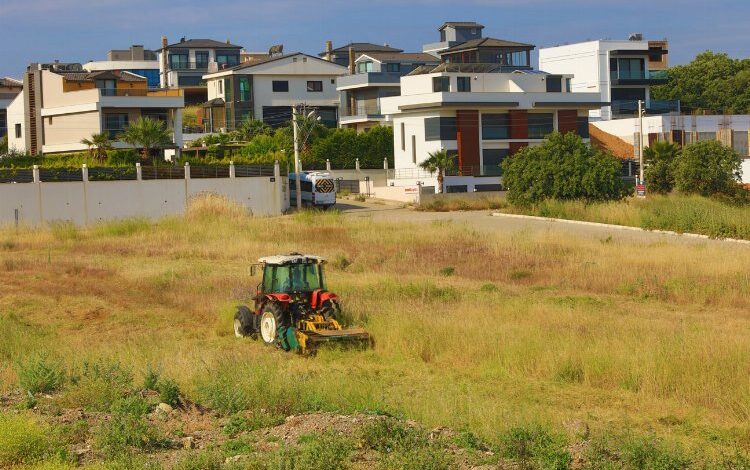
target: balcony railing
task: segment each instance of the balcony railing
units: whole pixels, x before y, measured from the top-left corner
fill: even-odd
[[[445,171],[443,175],[452,177],[459,176],[490,177],[497,177],[502,176],[502,168],[498,165],[463,165],[465,166],[451,168]],[[424,179],[436,177],[436,173],[432,173],[420,168],[403,168],[399,169],[388,170],[387,174],[389,179]]]
[[[379,103],[372,104],[364,103],[358,103],[354,108],[348,107],[343,111],[343,116],[347,117],[358,116],[378,116],[382,114]]]
[[[646,103],[646,114],[661,114],[676,113],[680,112],[680,100],[652,100]],[[612,114],[617,115],[637,115],[638,109],[638,101],[634,100],[613,100],[611,106]]]
[[[351,87],[355,86],[362,87],[379,84],[400,84],[400,81],[402,74],[393,72],[366,72],[362,73],[354,73],[356,74],[342,76],[337,79],[337,87]]]
[[[176,71],[185,70],[207,70],[210,62],[198,61],[176,61],[169,63],[169,68]],[[226,63],[218,64],[218,69],[221,70],[241,64],[240,63],[238,55],[236,63]]]
[[[612,81],[636,81],[663,82],[667,80],[668,76],[665,70],[646,71],[642,70],[633,71],[621,70],[610,72],[610,77]]]
[[[100,88],[100,96],[113,97],[177,97],[182,96],[182,90],[176,89],[135,89],[125,88],[121,89],[107,88]]]

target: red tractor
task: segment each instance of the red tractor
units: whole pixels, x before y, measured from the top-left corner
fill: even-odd
[[[343,329],[339,322],[340,312],[338,297],[335,293],[326,290],[323,266],[325,261],[322,257],[292,253],[288,255],[279,255],[261,258],[258,265],[251,266],[251,274],[255,274],[255,269],[259,264],[263,269],[263,277],[257,288],[253,310],[244,305],[238,306],[234,321],[234,329],[236,337],[260,337],[265,344],[278,346],[287,351],[307,352],[320,343],[331,341],[345,341],[369,344],[371,339],[368,333],[361,328]]]

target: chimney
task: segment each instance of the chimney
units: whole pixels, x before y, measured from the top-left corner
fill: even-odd
[[[354,74],[355,72],[355,56],[354,52],[353,47],[349,46],[349,70],[350,74]]]
[[[162,41],[161,56],[161,75],[160,84],[162,88],[167,88],[167,81],[168,63],[167,52],[168,40],[166,36],[162,36],[161,43]]]
[[[184,43],[186,40],[186,38],[185,37],[181,37],[180,42],[180,43]]]
[[[231,44],[230,39],[227,39],[226,42],[227,45],[230,45]]]
[[[325,51],[325,57],[324,55],[325,60],[330,61],[332,60],[332,54],[333,46],[332,41],[328,40],[327,42],[326,40]]]

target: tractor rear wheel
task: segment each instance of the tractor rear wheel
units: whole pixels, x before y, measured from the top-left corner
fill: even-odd
[[[240,338],[254,335],[257,331],[255,315],[250,310],[247,306],[241,305],[237,307],[237,311],[234,318],[234,332],[236,337]]]
[[[285,325],[283,308],[277,302],[269,302],[263,307],[259,322],[260,337],[266,345],[274,345],[279,343],[279,328]]]

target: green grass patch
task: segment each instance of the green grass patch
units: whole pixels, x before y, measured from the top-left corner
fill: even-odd
[[[34,418],[25,414],[12,414],[0,413],[0,467],[6,468],[15,465],[34,463],[43,459],[52,457],[58,450],[50,436],[50,428],[46,425],[40,423]]]

